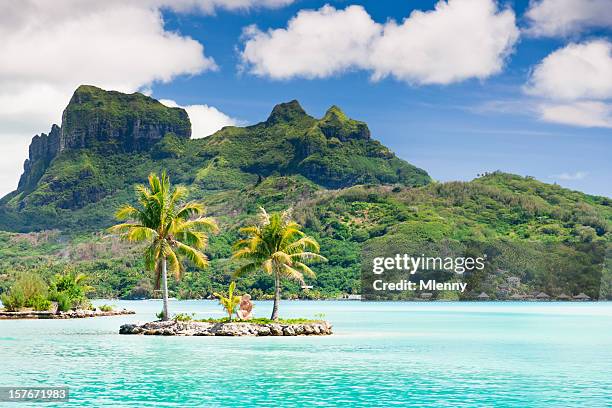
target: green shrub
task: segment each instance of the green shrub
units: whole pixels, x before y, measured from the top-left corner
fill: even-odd
[[[38,274],[27,272],[21,273],[8,293],[2,296],[2,301],[8,311],[16,311],[23,307],[32,308],[35,310],[48,310],[50,303],[47,298],[48,288],[44,280]]]
[[[2,303],[7,311],[17,311],[25,306],[25,296],[22,290],[18,287],[13,287],[8,293],[2,294],[1,299]]]
[[[191,321],[195,315],[195,314],[190,315],[185,313],[180,313],[175,315],[174,314],[173,320],[178,321]]]
[[[99,306],[99,309],[104,312],[108,312],[113,310],[114,308],[113,306],[104,304],[104,305]]]
[[[30,299],[29,298],[30,307],[37,311],[46,311],[50,309],[51,305],[51,301],[45,297],[41,295],[36,295],[36,296]]]
[[[19,289],[24,295],[24,306],[34,308],[33,302],[48,298],[47,297],[48,287],[40,275],[32,273],[25,273],[20,275],[14,286],[14,287]]]
[[[67,312],[73,308],[73,304],[71,298],[65,293],[61,292],[56,294],[55,298],[58,304],[58,310],[63,312]]]
[[[86,275],[70,271],[63,274],[56,274],[51,282],[50,289],[50,294],[49,298],[56,301],[67,309],[60,308],[61,311],[66,311],[73,308],[84,309],[91,309],[91,302],[86,298],[86,293],[93,289],[84,282],[88,279]]]

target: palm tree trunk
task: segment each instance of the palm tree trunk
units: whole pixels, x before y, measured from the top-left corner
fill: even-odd
[[[165,256],[162,261],[162,283],[163,301],[163,305],[162,320],[165,321],[169,320],[168,313],[168,295],[167,272],[167,262]]]
[[[273,309],[272,313],[271,320],[278,320],[278,308],[280,301],[280,293],[281,289],[280,284],[280,277],[278,273],[276,271],[275,276],[275,293],[274,298]]]

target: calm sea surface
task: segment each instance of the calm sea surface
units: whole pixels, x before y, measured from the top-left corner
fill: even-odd
[[[282,301],[280,312],[283,317],[312,317],[321,312],[334,326],[335,334],[329,337],[253,338],[122,336],[117,332],[121,323],[152,320],[162,305],[157,301],[96,301],[136,310],[137,315],[73,320],[0,321],[0,386],[69,386],[71,399],[60,406],[138,406],[142,407],[231,406],[362,406],[571,407],[610,407],[612,399],[612,303],[391,303]],[[199,317],[223,315],[214,301],[171,301],[171,312],[195,313]],[[271,302],[256,302],[255,315],[267,317],[271,308]],[[25,407],[28,403],[7,403],[2,406]]]

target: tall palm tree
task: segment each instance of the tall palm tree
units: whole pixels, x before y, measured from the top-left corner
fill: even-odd
[[[309,261],[327,261],[324,257],[318,254],[320,247],[315,239],[304,234],[298,224],[291,220],[290,210],[269,214],[261,206],[257,225],[246,227],[239,230],[248,237],[238,241],[234,246],[233,259],[243,259],[249,261],[234,272],[234,276],[238,277],[261,270],[274,277],[275,287],[274,303],[271,319],[278,320],[278,310],[281,294],[281,279],[288,278],[304,284],[304,275],[315,277],[314,273],[305,263]]]
[[[124,205],[115,213],[118,219],[128,221],[109,228],[111,232],[118,233],[126,240],[135,242],[144,241],[149,243],[144,252],[145,265],[148,270],[155,271],[157,289],[162,285],[163,299],[163,307],[162,320],[168,320],[168,302],[167,267],[179,279],[183,269],[180,258],[187,258],[198,267],[203,268],[208,266],[208,259],[201,251],[206,245],[208,241],[207,233],[218,231],[217,223],[211,218],[204,217],[205,209],[201,203],[192,201],[185,204],[181,204],[187,193],[186,188],[179,186],[173,188],[165,171],[159,177],[152,172],[148,177],[149,186],[140,185],[136,187],[138,206]]]

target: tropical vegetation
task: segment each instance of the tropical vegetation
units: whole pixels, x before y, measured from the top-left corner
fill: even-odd
[[[168,282],[167,277],[168,265],[178,281],[184,269],[180,258],[188,259],[197,268],[207,268],[209,259],[200,251],[206,247],[209,233],[218,231],[217,223],[211,218],[204,216],[205,208],[200,202],[191,201],[184,204],[180,202],[187,196],[187,190],[181,186],[173,187],[165,170],[160,176],[152,173],[148,177],[149,186],[137,185],[138,207],[128,204],[121,207],[115,214],[118,219],[128,221],[113,226],[109,230],[114,233],[118,233],[124,239],[131,242],[147,242],[144,252],[144,264],[147,270],[155,272],[155,287],[162,287],[163,307],[162,320],[168,320]]]
[[[6,311],[18,311],[23,308],[30,309],[37,311],[48,311],[51,307],[53,302],[57,302],[57,311],[67,311],[73,309],[87,309],[91,308],[91,304],[87,298],[87,294],[92,288],[86,284],[87,276],[81,273],[77,273],[70,269],[67,269],[53,276],[49,284],[45,281],[43,277],[36,273],[28,272],[21,274],[10,288],[1,295],[2,303]]]
[[[71,270],[69,270],[61,274],[56,274],[52,280],[50,286],[50,292],[49,299],[58,302],[58,310],[63,311],[67,311],[71,309],[83,309],[90,308],[91,304],[88,299],[86,294],[93,289],[86,283],[88,279],[87,275]]]
[[[326,261],[325,257],[319,255],[320,246],[315,239],[305,234],[301,229],[300,225],[293,221],[289,210],[270,214],[261,206],[257,225],[241,228],[240,232],[248,237],[235,242],[232,258],[247,261],[234,272],[234,277],[240,277],[261,270],[274,278],[274,300],[271,320],[278,320],[278,309],[281,297],[281,280],[289,279],[305,285],[304,275],[315,279],[315,273],[305,264],[311,261]]]
[[[218,298],[220,304],[228,314],[228,321],[232,321],[233,316],[236,312],[241,300],[241,296],[234,295],[234,293],[236,286],[235,282],[232,281],[229,286],[228,291],[228,295],[226,296],[223,294],[215,292],[214,296]]]

